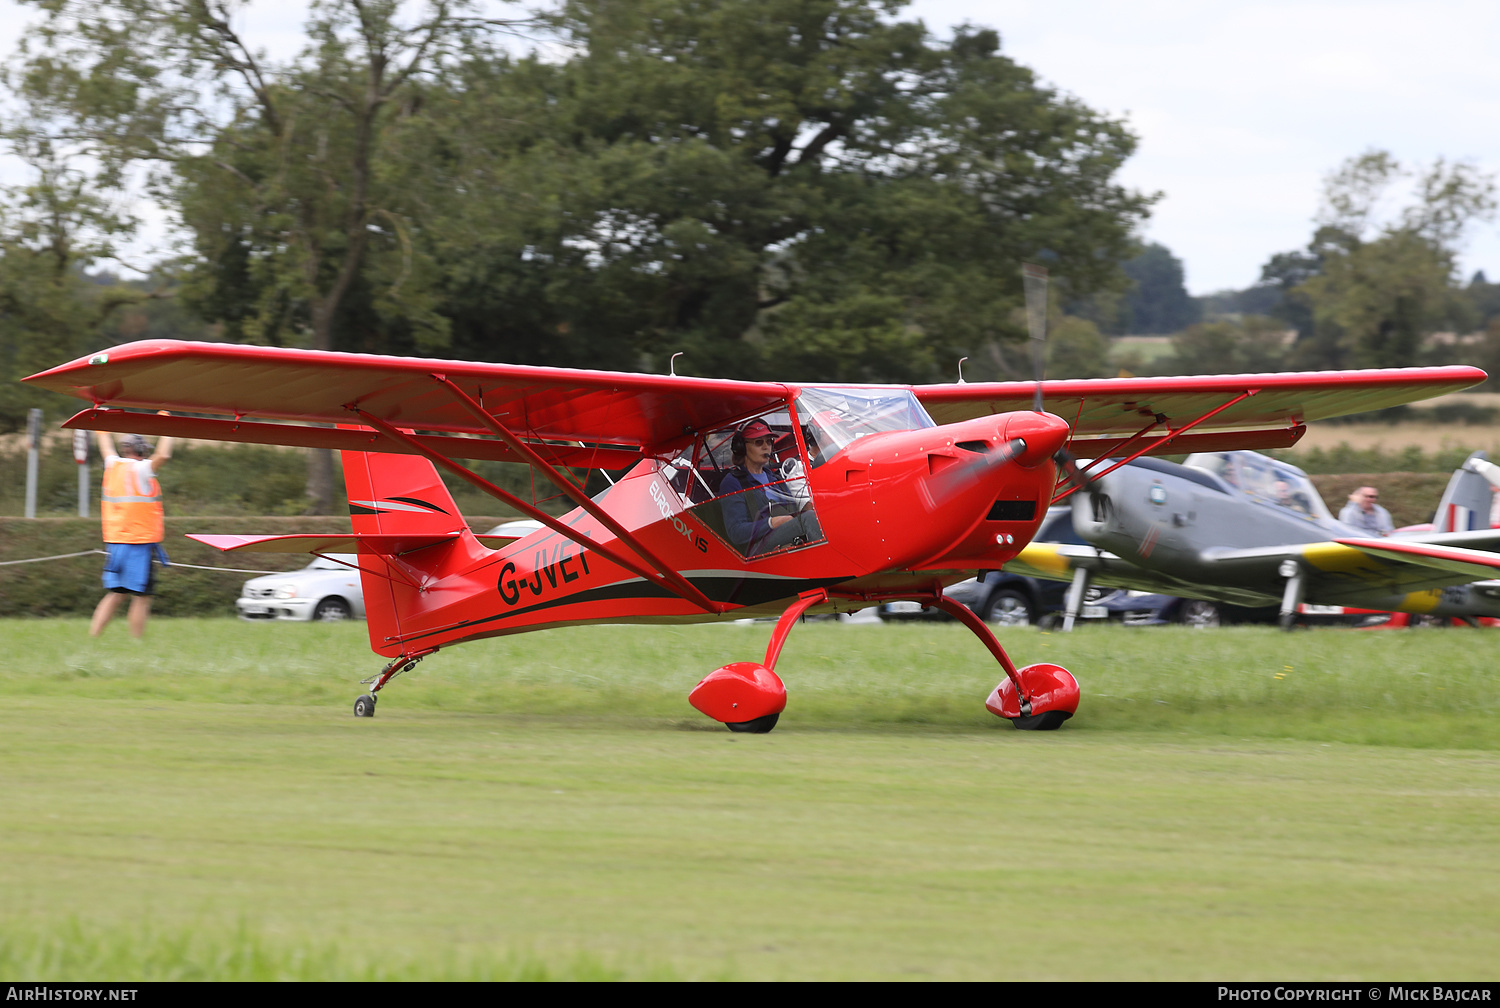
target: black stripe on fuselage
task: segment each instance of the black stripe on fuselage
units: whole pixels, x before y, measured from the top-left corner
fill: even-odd
[[[780,579],[733,577],[687,577],[689,581],[712,601],[730,602],[743,607],[755,606],[782,599],[791,599],[803,592],[822,587],[828,587],[850,579],[845,576],[819,579]],[[479,626],[519,615],[572,604],[619,599],[676,598],[681,597],[643,579],[632,579],[528,605],[511,608],[493,615],[448,626],[403,638],[403,643],[435,635]],[[737,618],[725,613],[725,619]]]

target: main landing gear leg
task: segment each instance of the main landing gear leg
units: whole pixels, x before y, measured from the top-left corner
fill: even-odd
[[[376,676],[360,681],[364,684],[371,685],[369,692],[358,697],[354,704],[353,710],[356,717],[374,717],[377,699],[376,694],[387,685],[390,680],[413,667],[429,654],[434,653],[435,649],[412,655],[402,655],[392,660]]]
[[[781,616],[774,630],[762,663],[746,662],[731,663],[712,672],[697,685],[689,696],[690,704],[709,717],[724,724],[733,732],[762,734],[773,730],[786,704],[786,688],[773,670],[791,628],[807,609],[828,599],[826,590],[803,593]]]
[[[1293,558],[1282,561],[1279,572],[1286,580],[1278,621],[1280,628],[1286,632],[1295,629],[1298,610],[1304,596],[1304,574],[1300,565]]]
[[[1062,632],[1071,632],[1080,613],[1089,586],[1090,572],[1087,568],[1080,567],[1075,570],[1073,579],[1066,597],[1065,612],[1061,628]]]
[[[987,699],[986,706],[991,712],[1010,721],[1015,728],[1022,730],[1054,730],[1076,712],[1080,697],[1077,681],[1067,670],[1055,664],[1039,663],[1017,669],[986,623],[965,606],[940,595],[927,602],[961,621],[980,638],[1006,672],[1006,677]]]

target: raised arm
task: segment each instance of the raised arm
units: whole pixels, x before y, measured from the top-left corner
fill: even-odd
[[[157,441],[155,449],[151,457],[153,472],[158,471],[163,463],[172,457],[172,436],[160,436]],[[167,410],[160,410],[157,415],[167,416],[171,415]]]

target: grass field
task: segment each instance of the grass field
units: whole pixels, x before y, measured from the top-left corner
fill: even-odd
[[[1500,458],[1500,437],[1493,426],[1450,424],[1427,422],[1408,422],[1397,424],[1366,423],[1358,424],[1311,424],[1297,446],[1297,450],[1306,451],[1317,448],[1328,450],[1344,443],[1355,449],[1381,449],[1394,454],[1410,446],[1430,453],[1449,448],[1471,451],[1483,449]]]
[[[999,673],[973,638],[957,625],[801,626],[778,666],[792,694],[780,727],[768,736],[733,736],[690,710],[684,696],[702,674],[722,662],[759,657],[770,627],[579,628],[469,645],[433,657],[386,690],[374,720],[351,717],[356,679],[376,670],[359,625],[265,625],[186,619],[156,621],[144,646],[120,634],[91,643],[80,620],[4,621],[9,663],[0,673],[0,979],[719,978],[754,979],[1494,979],[1500,900],[1500,688],[1492,674],[1493,638],[1480,630],[1385,632],[1089,628],[1068,636],[1011,631],[1002,639],[1020,661],[1057,660],[1079,674],[1084,703],[1058,733],[1017,733],[981,708]]]

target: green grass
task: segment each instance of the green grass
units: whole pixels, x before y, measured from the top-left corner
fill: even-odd
[[[156,620],[144,645],[121,633],[89,642],[79,620],[4,622],[11,663],[0,672],[0,976],[8,979],[861,978],[1482,979],[1491,976],[1500,887],[1500,690],[1489,670],[1489,635],[1466,631],[1278,633],[1251,627],[1204,633],[1093,628],[1069,636],[1014,632],[1003,639],[1019,661],[1056,660],[1077,672],[1085,694],[1078,716],[1055,734],[1016,733],[981,708],[999,672],[961,627],[802,625],[779,663],[792,695],[780,728],[768,736],[732,736],[687,708],[684,696],[701,675],[722,662],[760,657],[770,626],[587,627],[468,645],[432,657],[388,688],[372,721],[349,715],[357,679],[377,669],[359,626],[261,626],[222,620]]]

